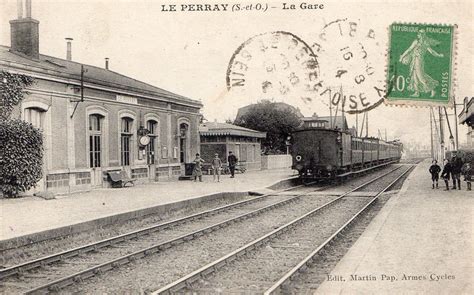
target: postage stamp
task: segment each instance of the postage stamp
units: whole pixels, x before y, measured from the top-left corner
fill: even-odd
[[[453,67],[454,35],[455,25],[410,24],[394,23],[390,27],[389,55],[387,79],[387,93],[385,102],[389,104],[430,106],[437,105],[448,105],[453,94]]]

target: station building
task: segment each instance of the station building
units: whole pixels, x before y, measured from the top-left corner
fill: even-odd
[[[466,97],[463,104],[463,108],[460,114],[458,115],[459,119],[459,123],[467,125],[468,129],[468,131],[466,135],[467,141],[467,147],[470,148],[474,148],[474,97],[470,98]]]
[[[47,191],[57,193],[65,193],[89,190],[93,188],[109,186],[107,171],[123,170],[138,183],[160,181],[177,178],[184,173],[184,163],[192,161],[192,155],[199,151],[200,143],[198,129],[202,104],[198,101],[181,96],[109,70],[107,63],[104,68],[78,63],[71,60],[70,50],[64,59],[39,54],[39,22],[31,17],[31,1],[26,1],[26,12],[23,16],[23,8],[19,9],[18,19],[10,21],[11,29],[11,47],[0,46],[0,71],[24,74],[35,78],[35,84],[29,88],[27,97],[15,111],[13,115],[30,122],[35,126],[43,130],[44,140],[44,173],[34,192]]]
[[[211,162],[217,152],[221,159],[225,164],[227,161],[228,152],[232,151],[239,160],[239,164],[245,166],[246,169],[251,170],[260,170],[262,166],[261,161],[261,141],[266,137],[266,133],[226,123],[210,122],[201,125],[200,129],[201,145],[201,157],[207,162]]]

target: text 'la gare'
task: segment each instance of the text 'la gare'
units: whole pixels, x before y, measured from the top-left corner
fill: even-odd
[[[303,2],[299,4],[287,3],[282,3],[283,7],[281,8],[284,10],[297,10],[295,9],[309,10],[324,9],[324,4],[310,4]]]

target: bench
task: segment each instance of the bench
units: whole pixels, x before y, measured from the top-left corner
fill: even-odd
[[[131,179],[127,174],[126,171],[109,171],[111,172],[107,172],[107,173],[110,178],[112,183],[112,187],[121,187],[125,187],[127,183],[131,183],[133,186],[134,184],[135,179]]]

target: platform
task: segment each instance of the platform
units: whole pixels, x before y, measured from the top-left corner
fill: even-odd
[[[54,199],[48,200],[36,197],[29,197],[13,199],[0,199],[0,249],[10,248],[14,245],[18,245],[47,238],[54,235],[58,236],[84,230],[94,226],[99,226],[152,213],[158,213],[187,206],[194,206],[203,201],[224,197],[234,196],[239,193],[246,194],[250,192],[264,193],[270,191],[266,188],[287,179],[295,176],[294,172],[288,168],[278,170],[271,170],[253,171],[242,174],[236,174],[235,178],[230,178],[226,175],[221,176],[221,182],[214,182],[212,176],[203,176],[203,182],[183,181],[161,182],[121,188],[96,189],[89,192],[58,196]]]
[[[331,272],[331,278],[342,278],[344,281],[326,279],[314,294],[473,294],[474,271],[473,224],[474,191],[466,191],[466,183],[462,183],[462,190],[444,191],[444,183],[440,183],[439,189],[432,189],[430,176],[428,172],[430,161],[424,161],[417,166],[407,179],[399,193],[392,196],[360,237]],[[351,280],[357,276],[362,280]]]

